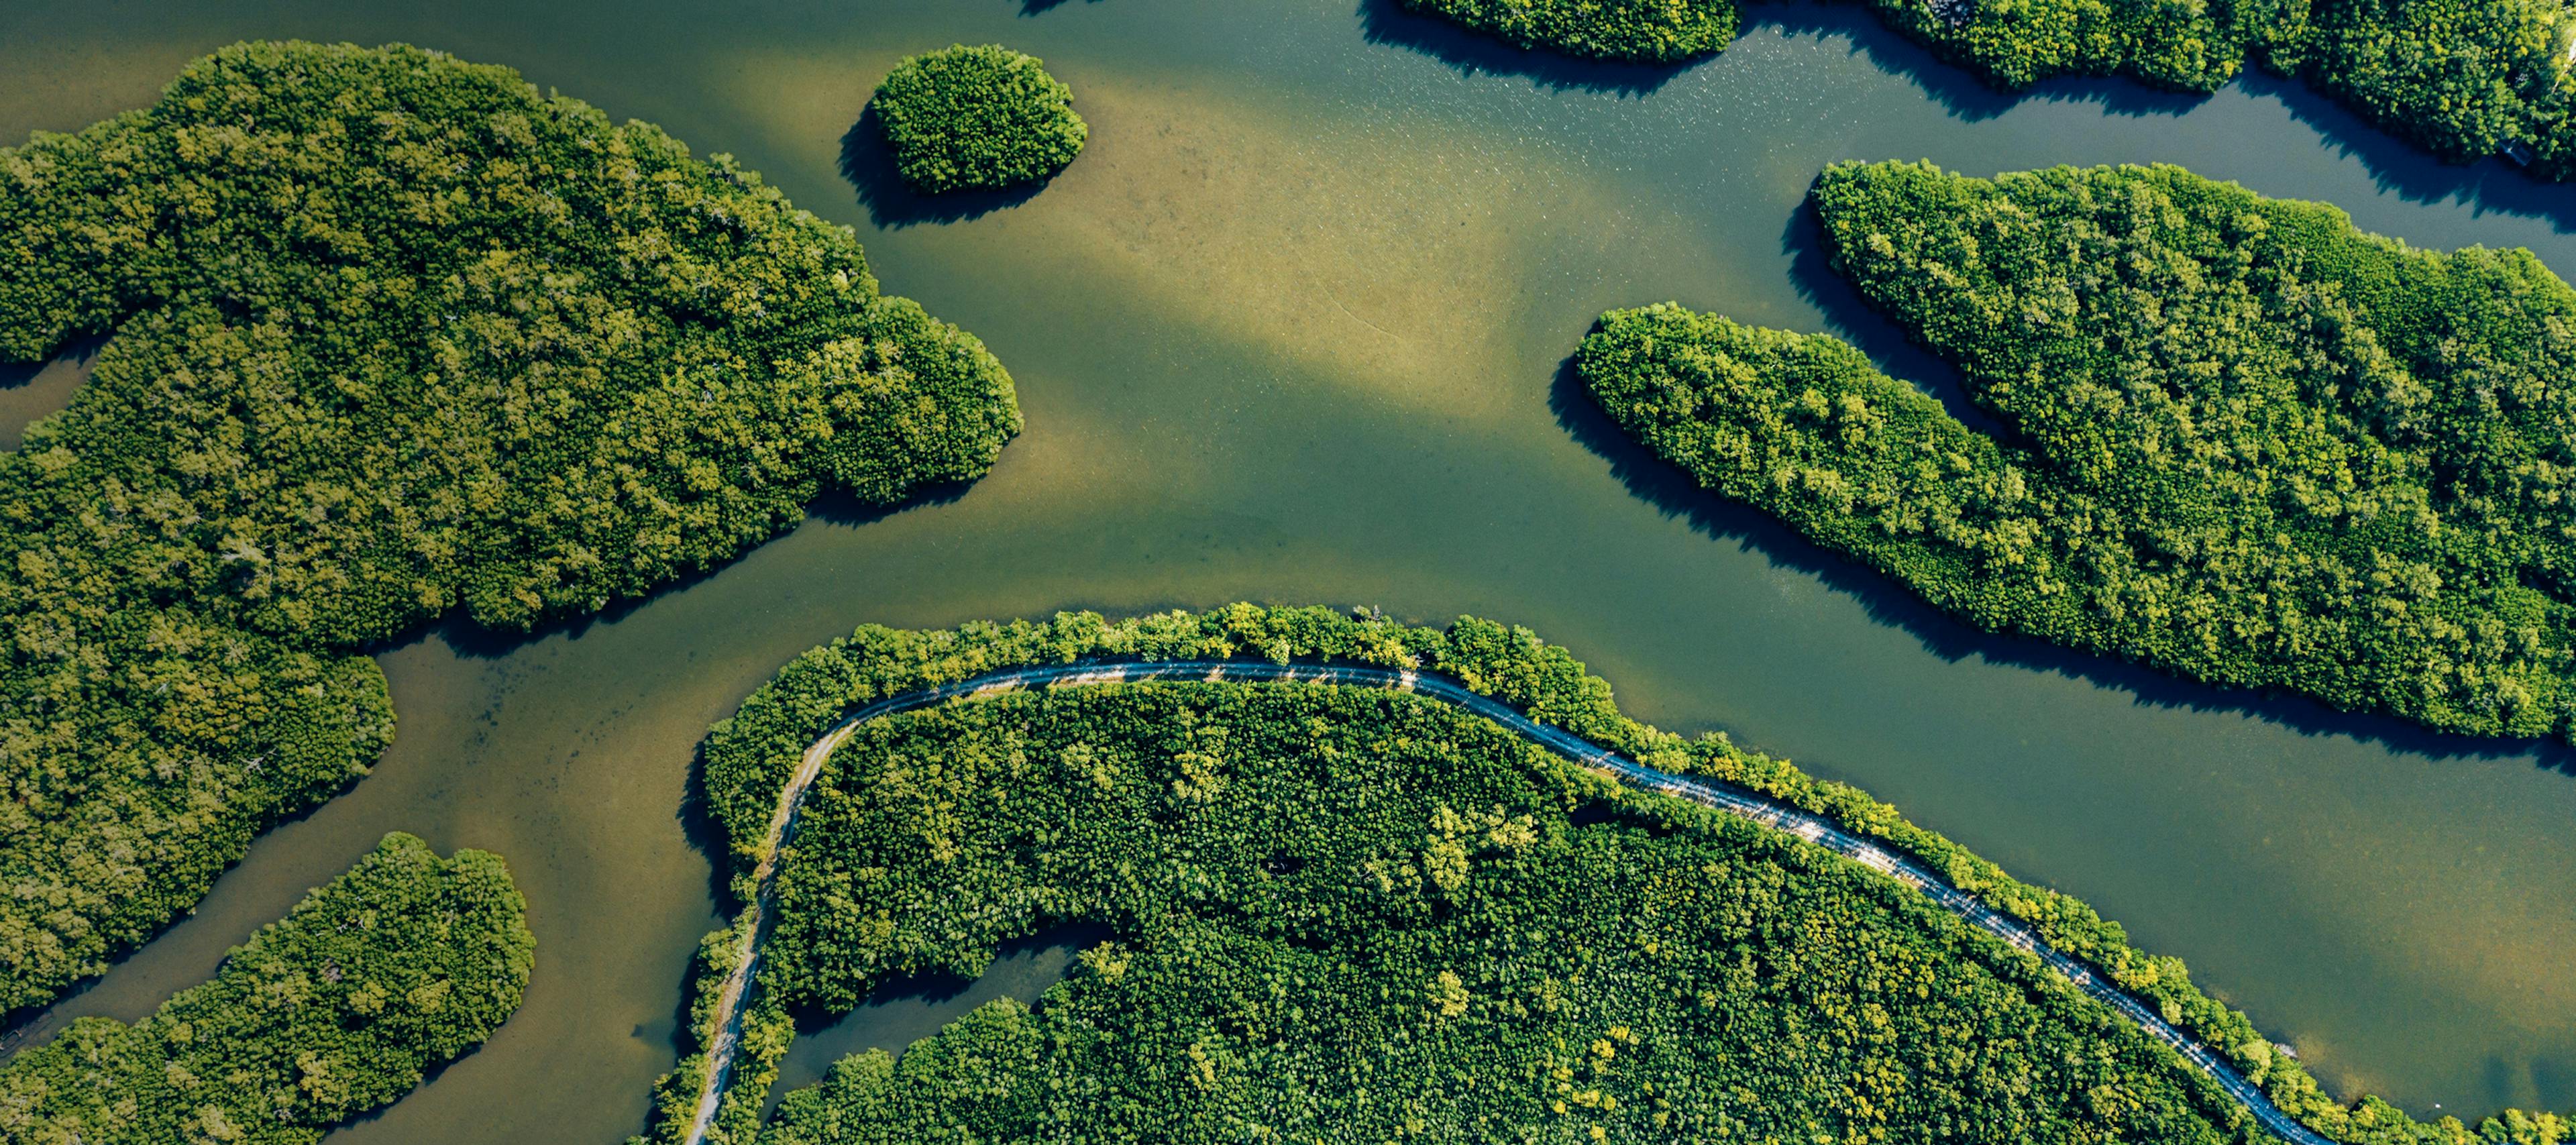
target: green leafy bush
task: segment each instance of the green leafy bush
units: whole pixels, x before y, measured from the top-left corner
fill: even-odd
[[[1679,1126],[1804,1127],[1780,1139],[1945,1116],[1983,1127],[1991,1105],[2028,1116],[1996,1139],[2041,1140],[2113,1126],[2157,1140],[2258,1133],[2176,1059],[2139,1047],[2132,1028],[1886,878],[1684,803],[1617,791],[1455,710],[1384,692],[1275,685],[1148,684],[981,698],[872,725],[835,754],[807,801],[718,1140],[754,1141],[764,1094],[795,1034],[787,1000],[829,1012],[906,969],[979,973],[998,942],[1079,917],[1117,930],[1039,1010],[993,1005],[894,1061],[873,1053],[845,1060],[823,1086],[788,1095],[766,1138],[777,1145],[909,1139],[937,1120],[990,1140],[1072,1122],[1119,1139],[1230,1138],[1326,1115],[1394,1137],[1396,1124],[1484,1140],[1512,1125],[1665,1140]],[[1352,662],[1435,671],[1633,759],[1754,789],[1903,851],[2112,977],[2235,1065],[2293,1115],[2342,1142],[2466,1145],[2478,1139],[2453,1118],[2423,1125],[2374,1097],[2344,1108],[2238,1013],[2200,993],[2178,960],[2145,954],[2083,902],[2027,884],[1861,792],[1709,736],[1687,741],[1621,716],[1606,682],[1530,632],[1468,618],[1443,631],[1318,610],[1238,606],[1109,622],[1092,613],[920,633],[872,626],[799,657],[707,737],[706,798],[731,838],[740,895],[782,784],[808,744],[858,704],[1008,668],[1101,659],[1245,658]],[[677,1141],[704,1066],[693,1056],[660,1087],[655,1141]],[[2494,1140],[2556,1140],[2558,1118],[2511,1113],[2483,1127]],[[700,1013],[734,943],[719,931],[700,970]],[[1958,1080],[1939,1059],[1964,1045],[1993,1075]],[[1782,961],[1784,932],[1800,929],[1833,953]],[[1934,1019],[1989,1034],[1919,1040],[1899,1032]],[[1603,1036],[1630,1074],[1593,1070],[1585,1056]],[[2080,1077],[2104,1100],[2060,1100]],[[1793,1053],[1796,1068],[1774,1073],[1760,1057]]]
[[[2562,0],[2320,0],[2312,32],[2303,48],[2305,78],[2370,120],[2452,162],[2469,162],[2519,146],[2531,148],[2536,171],[2553,178],[2566,179],[2576,158],[2576,137],[2567,121],[2569,100],[2576,95],[2576,76],[2568,68],[2569,43],[2576,21]]]
[[[85,386],[0,466],[0,791],[0,1012],[42,1002],[189,907],[259,831],[360,776],[394,731],[384,681],[359,650],[461,607],[478,623],[509,631],[594,611],[725,560],[798,522],[804,503],[830,488],[882,505],[925,485],[980,476],[1020,424],[1009,377],[975,339],[878,290],[851,232],[804,213],[723,156],[702,163],[657,129],[537,92],[513,73],[415,49],[250,43],[191,63],[153,108],[0,152],[0,358],[38,359],[75,338],[113,332]]]
[[[2016,441],[1996,443],[1834,339],[1751,329],[1668,305],[1606,314],[1577,357],[1586,387],[1631,434],[1723,495],[1749,501],[1981,626],[2134,659],[2215,683],[2302,691],[2343,708],[2390,712],[2445,730],[2518,737],[2576,731],[2576,390],[2576,294],[2524,251],[2425,252],[2360,232],[2330,206],[2268,199],[2170,167],[2059,169],[1982,181],[1905,163],[1829,168],[1813,194],[1838,266],[1872,302],[1961,369],[1977,403],[2006,423]]]
[[[532,967],[534,946],[522,899],[498,856],[467,849],[444,861],[412,835],[392,834],[357,865],[229,953],[213,980],[173,996],[153,1014],[130,1026],[107,1018],[80,1018],[48,1043],[29,1048],[0,1068],[0,1139],[32,1145],[178,1145],[183,1142],[253,1141],[278,1145],[317,1142],[332,1125],[395,1102],[419,1084],[426,1071],[470,1052],[518,1008]]]
[[[995,45],[957,46],[903,60],[877,88],[872,105],[901,177],[924,193],[1011,186],[1051,177],[1078,156],[1088,136],[1087,124],[1071,109],[1072,90],[1043,69],[1039,59]]]

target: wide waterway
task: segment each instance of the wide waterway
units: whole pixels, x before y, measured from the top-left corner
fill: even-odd
[[[261,841],[197,912],[55,1013],[138,1016],[395,828],[505,854],[530,900],[540,963],[525,1006],[487,1047],[333,1143],[615,1141],[640,1128],[647,1084],[672,1062],[684,962],[714,918],[714,872],[680,811],[698,733],[793,653],[864,622],[930,627],[1086,606],[1121,612],[1232,601],[1371,603],[1422,622],[1473,612],[1535,627],[1611,678],[1630,713],[1675,730],[1715,729],[1871,790],[2030,879],[2082,895],[2287,1041],[2338,1091],[2377,1090],[2420,1114],[2576,1104],[2575,753],[2434,735],[1975,634],[1740,510],[1699,495],[1624,445],[1559,381],[1559,363],[1601,308],[1668,299],[1770,325],[1845,333],[1902,376],[1944,381],[1820,267],[1798,205],[1816,170],[1832,160],[1927,157],[1977,174],[2064,162],[2163,161],[2348,208],[2364,226],[2425,246],[2524,245],[2576,273],[2576,191],[2533,186],[2499,165],[2438,167],[2297,88],[2260,78],[2197,101],[2118,83],[2059,83],[2017,100],[1992,95],[1844,7],[1766,7],[1724,56],[1684,71],[1587,68],[1487,47],[1374,0],[854,0],[258,3],[14,0],[0,14],[0,140],[142,106],[188,57],[248,36],[416,42],[495,63],[758,169],[807,208],[857,227],[886,286],[983,336],[1018,378],[1029,427],[990,477],[953,499],[874,518],[833,510],[732,566],[601,621],[519,641],[442,631],[385,652],[401,736],[371,779]],[[1093,135],[1085,157],[1035,197],[959,220],[887,188],[871,154],[844,180],[840,139],[898,56],[963,40],[1028,49],[1075,87]],[[861,1016],[818,1044],[900,1046],[939,1012],[914,999]],[[38,403],[70,366],[0,374],[0,413]]]

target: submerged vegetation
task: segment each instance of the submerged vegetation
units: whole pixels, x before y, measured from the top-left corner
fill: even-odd
[[[1039,59],[995,45],[957,46],[903,60],[878,86],[872,104],[901,178],[923,193],[1002,188],[1049,178],[1077,158],[1089,133],[1086,122],[1071,108],[1072,89],[1044,70]]]
[[[2447,731],[2516,736],[2576,735],[2576,292],[2522,250],[2431,253],[2360,232],[2333,207],[2265,198],[2170,167],[2064,168],[1984,180],[1898,163],[1830,168],[1812,194],[1837,266],[1872,303],[1960,368],[1975,402],[2004,423],[2009,441],[1979,433],[1834,338],[1759,330],[1666,305],[1606,314],[1577,355],[1585,386],[1628,432],[1720,494],[1750,502],[1981,626],[2135,659],[2217,684],[2294,689],[2344,708],[2389,712]]]
[[[2224,0],[2208,3],[2162,0],[1868,0],[1885,23],[1997,87],[2013,91],[2059,75],[2122,76],[2173,90],[2207,94],[2235,79],[2248,63],[2313,84],[2381,127],[2456,163],[2506,153],[2549,180],[2576,177],[2576,77],[2568,57],[2576,16],[2565,0]],[[1722,50],[1735,36],[1740,16],[1736,0],[1403,0],[1409,6],[1524,46],[1619,61],[1672,62]]]
[[[230,953],[213,979],[176,995],[133,1026],[97,1016],[79,1019],[48,1043],[26,1049],[0,1069],[0,1139],[30,1145],[149,1145],[241,1141],[288,1145],[315,1142],[342,1120],[391,1104],[420,1084],[425,1073],[470,1052],[518,1008],[533,964],[534,940],[524,920],[525,904],[498,856],[468,849],[442,860],[416,837],[394,833],[366,858]]]
[[[477,623],[506,631],[595,611],[726,559],[791,526],[825,489],[884,505],[928,484],[976,478],[1020,425],[1009,378],[977,340],[878,290],[851,232],[802,212],[723,156],[701,163],[660,130],[539,93],[512,73],[414,49],[252,43],[191,63],[153,108],[0,152],[0,359],[38,359],[74,339],[113,332],[83,390],[0,461],[0,633],[0,1011],[41,1003],[188,908],[265,827],[320,800],[365,771],[394,731],[384,678],[360,650],[460,607]]]
[[[1890,879],[1768,830],[1668,798],[1618,789],[1473,716],[1403,693],[1307,685],[1160,683],[993,695],[866,724],[825,763],[779,876],[781,913],[762,955],[752,1019],[715,1139],[783,1145],[973,1139],[1168,1140],[1588,1137],[1650,1139],[2256,1140],[2261,1131],[2204,1076],[2042,967]],[[1620,716],[1603,681],[1528,632],[1470,619],[1440,631],[1316,610],[1238,607],[1109,623],[1092,613],[934,633],[871,628],[799,657],[707,738],[704,797],[730,842],[743,897],[780,789],[808,744],[854,706],[1010,667],[1104,659],[1338,660],[1442,672],[1547,722],[1662,769],[1728,781],[1833,819],[1916,859],[2093,965],[2227,1059],[2295,1117],[2344,1142],[2466,1144],[2478,1138],[2454,1119],[2422,1125],[2375,1098],[2339,1107],[2243,1017],[2196,990],[2180,962],[2140,952],[2082,902],[2027,885],[1859,792],[1709,736],[1687,741]],[[1001,942],[1077,921],[1112,929],[1043,1000],[991,1004],[903,1055],[857,1054],[760,1124],[761,1098],[795,1035],[796,1014],[830,1015],[905,974],[980,974]],[[704,944],[694,1023],[701,1042],[735,942],[723,931]],[[664,1080],[655,1136],[680,1139],[704,1058]],[[2486,1128],[2556,1132],[2556,1119],[2515,1114]]]

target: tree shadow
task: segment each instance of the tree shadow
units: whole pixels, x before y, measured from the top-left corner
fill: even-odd
[[[872,99],[857,122],[842,136],[839,168],[841,175],[855,186],[860,203],[868,210],[873,224],[882,229],[898,229],[915,225],[963,222],[1029,201],[1052,182],[1052,176],[1008,188],[956,191],[933,195],[919,192],[902,178],[887,144],[878,110]]]
[[[2576,776],[2576,747],[2553,740],[2473,736],[2438,732],[2396,717],[2343,711],[2302,695],[2204,684],[2112,656],[2065,648],[2039,639],[1984,631],[1927,603],[1900,582],[1816,544],[1761,510],[1702,489],[1690,475],[1632,440],[1589,396],[1570,356],[1562,363],[1550,391],[1549,408],[1568,435],[1604,461],[1630,494],[1708,537],[1762,555],[1772,566],[1815,578],[1831,590],[1859,601],[1870,620],[1911,634],[1931,653],[1950,663],[1976,658],[2000,665],[2056,675],[2131,694],[2138,704],[2208,713],[2245,715],[2310,736],[2339,736],[2430,759],[2531,757],[2541,767]]]
[[[1745,8],[1747,27],[1773,27],[1789,38],[1848,39],[1850,55],[1864,57],[1875,68],[1911,82],[1952,117],[1971,122],[1994,118],[2026,102],[2095,103],[2111,114],[2135,117],[2183,114],[2202,102],[2206,96],[2162,89],[2122,77],[2060,76],[2014,91],[1991,86],[1970,69],[1948,61],[1933,50],[1905,36],[1856,3],[1753,3]]]
[[[2238,82],[2250,96],[2280,100],[2296,121],[2316,131],[2337,155],[2358,160],[2380,189],[2415,203],[2461,203],[2477,217],[2492,213],[2545,220],[2556,233],[2576,232],[2576,192],[2565,185],[2542,181],[2501,158],[2486,158],[2467,164],[2449,163],[2375,125],[2305,83],[2250,68]]]
[[[1545,89],[1640,97],[1651,94],[1702,59],[1662,65],[1591,60],[1538,49],[1525,49],[1438,17],[1409,11],[1397,0],[1360,0],[1357,13],[1367,43],[1411,50],[1437,60],[1468,78],[1490,75],[1524,78]]]
[[[732,892],[732,872],[728,833],[722,823],[715,818],[707,791],[706,737],[702,735],[693,747],[691,761],[685,773],[685,789],[680,795],[674,816],[681,828],[685,842],[708,861],[708,894],[719,917],[727,926],[743,905]]]
[[[100,980],[98,975],[81,981],[51,1002],[0,1014],[0,1067],[5,1067],[19,1051],[36,1043],[40,1034],[58,1034],[60,1029],[47,1029],[46,1020],[55,1008],[71,1002]]]
[[[500,1031],[496,1028],[493,1034],[467,1048],[455,1057],[425,1065],[418,1079],[411,1087],[379,1106],[351,1115],[321,1128],[328,1133],[378,1120],[437,1082],[450,1068],[463,1062],[475,1055]]]
[[[1022,0],[1020,15],[1024,17],[1034,17],[1064,4],[1068,0]],[[1091,3],[1097,3],[1099,0],[1086,0]]]
[[[399,635],[354,651],[379,656],[435,635],[462,659],[494,659],[505,657],[533,643],[556,637],[577,638],[598,625],[613,624],[667,596],[686,591],[793,532],[792,528],[747,545],[731,555],[667,579],[641,595],[617,599],[596,610],[552,616],[525,630],[495,628],[481,624],[460,606]],[[837,488],[823,492],[805,506],[805,519],[835,526],[864,525],[910,511],[954,503],[973,487],[975,480],[957,480],[922,486],[891,503],[869,503]]]
[[[50,356],[42,360],[23,362],[0,359],[0,390],[13,389],[27,384],[51,366],[67,363],[77,367],[88,367],[112,337],[111,333],[97,333],[73,337],[59,345]]]

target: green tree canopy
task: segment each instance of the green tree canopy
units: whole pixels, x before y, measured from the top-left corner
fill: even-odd
[[[786,528],[826,488],[882,505],[926,485],[978,477],[1020,424],[1009,376],[975,339],[878,290],[851,232],[803,212],[724,157],[701,163],[660,130],[539,93],[511,72],[416,49],[270,43],[231,47],[190,65],[152,108],[0,152],[0,358],[36,359],[79,337],[112,333],[86,386],[0,467],[0,756],[0,1011],[43,1002],[191,905],[259,831],[360,775],[393,734],[384,680],[359,650],[458,608],[505,631],[594,611],[728,558]]]
[[[2576,364],[2576,294],[2524,250],[2429,253],[2360,232],[2334,208],[2266,198],[2171,167],[2060,169],[1983,180],[1893,162],[1829,168],[1813,192],[1838,267],[1879,308],[1961,369],[1976,402],[2007,425],[2013,441],[1994,441],[1833,338],[1757,330],[1669,305],[1606,314],[1577,356],[1585,385],[1627,431],[1719,493],[1751,502],[1977,624],[2139,660],[2221,685],[2296,689],[2344,708],[2390,712],[2443,730],[2526,737],[2576,729]]]
[[[872,105],[901,177],[924,193],[1006,187],[1048,178],[1076,159],[1089,135],[1086,122],[1071,109],[1072,89],[1044,70],[1039,59],[997,45],[957,46],[903,60],[878,86]]]
[[[2135,1027],[1889,878],[1772,832],[1667,797],[1614,789],[1490,723],[1400,692],[1194,681],[990,694],[859,726],[823,766],[780,867],[776,918],[713,1139],[792,1145],[933,1138],[1166,1140],[1382,1136],[1630,1136],[1810,1140],[1837,1128],[1977,1140],[2184,1140],[2258,1132],[2181,1061],[2142,1044]],[[1631,759],[1753,790],[1899,852],[2091,966],[2229,1063],[2292,1116],[2336,1141],[2384,1145],[2557,1141],[2559,1118],[2508,1113],[2473,1132],[2451,1117],[2423,1124],[2375,1097],[2340,1105],[2241,1014],[2203,994],[2177,959],[2144,953],[2084,902],[2024,882],[1864,793],[1709,736],[1686,740],[1621,716],[1607,683],[1532,633],[1468,617],[1443,631],[1316,609],[1237,606],[1109,621],[1091,613],[922,633],[871,626],[798,657],[708,735],[704,774],[710,809],[731,838],[736,893],[748,898],[780,792],[809,745],[857,707],[1010,669],[1105,660],[1318,660],[1433,672]],[[1031,1007],[997,1003],[894,1059],[863,1053],[785,1101],[764,1131],[763,1098],[804,1014],[833,1013],[907,973],[981,973],[999,943],[1075,919],[1107,923],[1114,937],[1084,954],[1070,982]],[[749,911],[704,943],[691,1030],[704,1047]],[[700,1053],[662,1081],[652,1141],[677,1142],[691,1123],[707,1059]]]
[[[416,837],[396,833],[344,874],[230,952],[213,980],[174,995],[153,1014],[131,1025],[98,1017],[79,1019],[49,1042],[26,1049],[0,1069],[0,1139],[24,1145],[175,1145],[217,1142],[310,1145],[340,1121],[396,1102],[420,1083],[425,1072],[472,1051],[518,1008],[533,966],[534,939],[525,922],[525,904],[498,856],[468,849],[442,860]]]
[[[2308,82],[2380,126],[2455,163],[2507,153],[2553,181],[2576,177],[2576,75],[2568,55],[2576,19],[2566,0],[1868,0],[1886,24],[1999,89],[2017,90],[2060,75],[2123,76],[2181,92],[2211,93],[2234,79],[2249,62]],[[1519,45],[1587,57],[1666,64],[1724,50],[1741,21],[1737,0],[1402,0],[1408,6]]]

